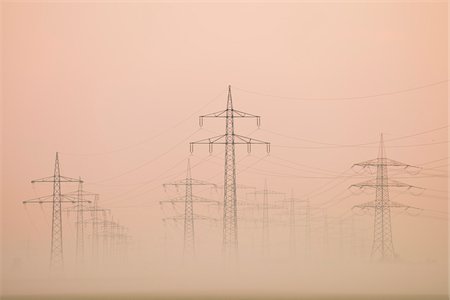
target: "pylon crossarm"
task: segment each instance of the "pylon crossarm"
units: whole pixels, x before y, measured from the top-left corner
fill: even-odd
[[[185,197],[183,196],[179,196],[181,197],[177,197],[166,200],[159,201],[160,204],[165,204],[166,202],[166,204],[170,203],[171,204],[185,202]]]
[[[55,178],[54,176],[50,176],[48,177],[42,178],[40,179],[32,180],[31,183],[51,182],[55,182]],[[83,181],[79,179],[62,176],[59,176],[59,182],[83,182]]]
[[[287,193],[281,192],[280,192],[272,190],[257,190],[257,191],[249,193],[246,194],[258,194],[256,195],[265,194],[273,194],[280,195],[284,195]]]
[[[192,201],[195,203],[203,202],[214,203],[220,203],[220,201],[213,200],[199,196],[192,195]],[[180,197],[173,198],[168,200],[164,200],[160,201],[160,204],[169,203],[173,204],[176,203],[184,203],[186,202],[186,198],[184,196],[180,196]]]
[[[49,196],[45,196],[27,200],[21,202],[24,204],[28,204],[35,203],[39,204],[46,203],[52,203],[54,202],[52,198],[53,198],[53,195],[47,195]],[[61,203],[76,203],[77,201],[76,199],[72,200],[71,198],[64,196],[66,195],[61,195],[62,198],[69,198],[69,200],[60,200]]]
[[[412,185],[407,184],[396,180],[391,179],[385,180],[385,182],[381,184],[382,183],[378,183],[375,179],[371,179],[363,182],[351,185],[350,188],[352,187],[363,188],[367,187],[374,188],[383,186],[386,187],[405,187],[409,189],[412,188],[419,188]]]
[[[217,187],[217,185],[213,183],[210,183],[205,181],[194,179],[183,179],[181,180],[163,184],[163,187],[172,186],[176,186],[195,185],[210,185],[214,187]]]
[[[69,212],[76,212],[80,210],[77,205],[74,205],[74,206],[67,208],[62,209],[62,211]],[[84,208],[81,210],[86,211]]]
[[[200,124],[202,125],[201,119],[202,120],[204,118],[211,118],[226,117],[227,108],[226,110],[223,110],[207,114],[199,116]]]
[[[220,203],[219,201],[206,198],[199,196],[194,195],[192,196],[193,202],[213,203]]]
[[[40,197],[27,200],[21,202],[24,204],[31,203],[39,203],[43,201],[46,201],[48,199],[52,199],[53,197],[53,195],[46,195],[48,196],[44,196]]]
[[[108,212],[112,211],[109,209],[99,208],[91,207],[87,207],[83,209],[84,211],[89,212],[89,211],[92,212],[99,211],[104,212]]]
[[[356,208],[360,209],[373,208],[377,207],[375,203],[375,201],[370,201],[362,204],[354,205],[352,208],[352,210]]]
[[[23,201],[23,204],[38,204],[51,203],[55,202],[52,200],[48,200],[44,201],[40,200],[26,200],[28,201]],[[59,202],[64,203],[71,203],[73,204],[77,202],[75,201],[66,201],[62,200]]]
[[[256,187],[244,185],[242,184],[236,184],[236,189],[254,189],[255,191]],[[224,185],[217,185],[217,188],[224,188]]]
[[[218,221],[218,219],[206,216],[195,214],[194,215],[194,219],[199,220],[217,221]]]
[[[225,139],[226,135],[218,135],[220,136],[216,136],[200,140],[194,142],[190,142],[191,146],[193,144],[212,144],[216,143],[220,144],[225,143]],[[222,140],[223,138],[223,142]]]
[[[377,158],[373,159],[354,164],[353,167],[355,166],[364,167],[362,168],[369,167],[386,166],[399,167],[410,168],[414,167],[417,168],[417,167],[404,163],[387,158]]]
[[[90,200],[79,200],[77,196],[77,195],[66,194],[62,194],[61,197],[68,199],[72,201],[86,203],[92,203],[92,201]]]
[[[163,221],[167,221],[170,220],[175,221],[179,221],[184,220],[185,216],[183,215],[180,215],[172,217],[167,217],[163,218]]]
[[[50,176],[48,177],[32,180],[31,183],[47,182],[54,182],[54,178],[55,178],[54,176]]]
[[[404,208],[406,210],[418,210],[422,211],[423,209],[416,207],[411,206],[403,204],[398,202],[390,201],[389,204],[390,207],[395,208]]]
[[[233,113],[233,117],[236,118],[256,118],[259,126],[260,121],[259,121],[261,117],[258,115],[256,115],[252,114],[237,110],[233,109],[232,111]]]
[[[226,118],[228,113],[226,112],[231,111],[231,113],[232,117],[237,118],[257,118],[258,125],[258,127],[260,123],[259,119],[262,118],[258,115],[256,115],[233,109],[226,109],[224,110],[219,111],[212,113],[207,114],[199,117],[200,125],[201,127],[203,124],[203,118]]]
[[[82,196],[99,196],[99,194],[97,193],[88,192],[83,190],[84,191],[74,191],[66,193],[64,194],[69,195],[78,195],[78,194]]]

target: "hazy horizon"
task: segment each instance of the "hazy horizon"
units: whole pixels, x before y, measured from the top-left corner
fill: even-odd
[[[153,295],[157,297],[291,297],[363,295],[448,295],[448,116],[448,1],[324,2],[255,3],[67,2],[3,1],[1,5],[2,59],[2,208],[2,294],[7,295],[133,295]],[[192,154],[189,143],[224,134],[225,118],[205,118],[201,128],[197,117],[226,109],[228,84],[231,88],[234,109],[262,117],[259,128],[255,119],[235,118],[235,133],[271,143],[268,154],[265,145],[253,145],[249,154],[246,145],[236,145],[239,260],[233,268],[222,260],[223,216],[224,144],[215,144],[210,154],[207,144],[194,145]],[[98,235],[87,203],[84,218],[84,264],[76,262],[76,215],[73,204],[63,203],[62,223],[65,276],[49,276],[52,203],[23,205],[22,201],[52,194],[52,183],[29,183],[36,179],[54,175],[55,152],[59,154],[61,175],[82,180],[85,191],[99,195]],[[348,187],[377,177],[376,168],[351,168],[354,164],[377,158],[381,132],[385,142],[386,157],[409,165],[387,169],[389,178],[410,186],[388,188],[391,201],[404,206],[391,209],[393,246],[397,261],[379,265],[370,259],[374,230],[374,211],[354,207],[376,200],[372,190]],[[184,203],[166,201],[185,197],[185,186],[162,186],[185,179],[188,158],[194,178],[217,186],[193,186],[193,194],[213,202],[194,202],[196,261],[183,258]],[[264,184],[269,189],[267,215],[268,223],[264,223]],[[62,183],[62,193],[77,192],[77,183]],[[296,198],[295,225],[290,217],[290,197]],[[120,232],[112,223],[123,226]]]

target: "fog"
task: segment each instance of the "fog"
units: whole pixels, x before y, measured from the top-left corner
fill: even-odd
[[[211,3],[6,2],[1,2],[2,30],[2,174],[1,187],[2,296],[58,297],[154,298],[284,298],[357,297],[409,297],[445,299],[448,294],[448,135],[447,2],[373,2]],[[199,116],[226,110],[230,94],[235,110],[262,117],[259,125],[254,118],[234,117],[235,134],[253,138],[251,150],[244,144],[236,145],[237,256],[233,259],[223,255],[225,145],[218,139],[214,145],[190,143],[225,134],[225,118],[204,118],[200,127]],[[63,269],[51,267],[53,183],[30,181],[54,176],[56,152],[63,181],[60,188],[63,199],[61,218]],[[375,201],[389,195],[391,226],[386,225],[382,232],[392,231],[392,243],[377,231]],[[193,240],[185,226],[188,162],[191,176],[198,184],[193,186]],[[382,172],[372,161],[379,159],[380,134],[383,133],[385,156],[395,161]],[[389,258],[380,261],[378,245],[385,245]],[[50,195],[43,203],[24,201]],[[270,142],[270,153],[264,145],[257,141]]]

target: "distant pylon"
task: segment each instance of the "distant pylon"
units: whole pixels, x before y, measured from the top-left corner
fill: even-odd
[[[296,218],[298,216],[303,218],[301,224],[304,228],[304,252],[305,258],[308,258],[310,254],[311,232],[311,228],[310,221],[311,217],[310,214],[311,208],[308,200],[304,200],[294,197],[293,191],[291,191],[291,197],[285,200],[289,203],[289,247],[291,259],[297,257],[297,229],[300,218]],[[303,204],[300,206],[297,204]]]
[[[51,239],[50,262],[50,269],[57,272],[62,271],[64,267],[63,248],[63,238],[62,215],[62,211],[61,207],[63,202],[76,203],[74,200],[68,201],[62,200],[61,187],[61,182],[83,182],[79,179],[65,177],[60,175],[60,168],[58,152],[56,152],[54,171],[54,175],[52,176],[31,181],[31,183],[37,183],[42,182],[53,183],[53,194],[51,195],[25,201],[23,201],[24,204],[31,203],[52,203],[53,207],[52,212],[52,228]],[[51,198],[53,200],[47,200]]]
[[[267,180],[264,180],[264,189],[256,191],[250,194],[259,195],[263,195],[262,210],[262,252],[263,256],[268,256],[270,249],[270,230],[269,209],[276,208],[280,208],[276,206],[269,206],[269,195],[284,195],[284,193],[270,190],[268,189]]]
[[[366,188],[364,187],[374,188],[376,192],[376,200],[367,203],[355,206],[359,208],[373,208],[375,212],[374,219],[374,226],[373,241],[371,255],[372,259],[385,261],[395,259],[396,255],[393,243],[391,221],[391,208],[413,208],[409,206],[389,200],[389,187],[404,187],[408,189],[415,187],[395,180],[388,179],[388,167],[400,167],[409,168],[413,166],[386,158],[383,138],[383,134],[381,134],[379,147],[378,158],[355,164],[354,166],[359,166],[364,168],[371,167],[376,167],[377,176],[375,180],[369,180],[352,186],[360,188]]]
[[[193,195],[193,185],[200,186],[210,185],[215,187],[215,184],[193,179],[191,175],[191,170],[190,161],[188,158],[186,177],[184,180],[164,184],[163,186],[185,186],[185,197],[162,201],[159,203],[184,203],[184,215],[182,216],[175,217],[175,219],[179,219],[181,217],[184,219],[184,227],[183,250],[183,259],[191,259],[195,258],[195,234],[194,219],[207,219],[207,217],[196,215],[194,213],[194,202],[199,203],[203,202],[205,203],[218,202]]]
[[[226,260],[237,260],[238,252],[237,196],[236,189],[236,171],[235,148],[235,144],[246,144],[250,152],[252,144],[265,144],[269,152],[270,143],[235,134],[234,125],[235,118],[256,118],[258,127],[260,123],[260,116],[250,114],[233,109],[231,90],[231,86],[228,86],[228,93],[227,106],[225,110],[201,116],[200,119],[200,126],[203,126],[203,118],[225,118],[226,122],[226,129],[224,135],[217,136],[195,142],[190,143],[192,153],[194,144],[208,144],[211,152],[214,144],[225,144],[225,163],[224,186],[223,233],[223,241],[222,248],[223,254]]]
[[[85,237],[84,232],[85,226],[84,228],[85,223],[92,222],[92,244],[93,254],[92,256],[95,261],[97,256],[95,251],[98,247],[98,222],[96,218],[97,212],[104,210],[97,207],[98,204],[99,194],[88,192],[83,189],[82,183],[79,183],[78,191],[62,195],[66,198],[76,200],[76,204],[75,207],[66,209],[66,211],[70,212],[75,211],[77,216],[76,229],[76,260],[77,264],[84,264],[85,250],[84,244]],[[84,217],[84,213],[91,212],[93,215],[93,219],[85,221]],[[93,207],[84,205],[87,203],[91,204],[92,202],[95,203],[91,206]],[[92,197],[93,201],[87,199]]]
[[[82,184],[81,179],[80,177],[79,188],[78,186],[77,209],[77,213],[76,236],[76,259],[77,263],[83,263],[84,261],[84,213],[83,208],[84,205],[82,201],[83,201],[83,182]]]

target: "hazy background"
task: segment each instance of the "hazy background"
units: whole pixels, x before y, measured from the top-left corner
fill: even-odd
[[[5,294],[66,293],[190,293],[275,294],[446,294],[448,288],[447,127],[447,58],[447,1],[366,3],[362,2],[235,3],[183,3],[29,2],[3,1],[2,6],[2,289]],[[264,147],[255,146],[249,156],[244,146],[237,151],[238,183],[262,188],[266,178],[270,189],[308,199],[316,211],[312,228],[312,258],[307,262],[288,259],[288,218],[286,209],[271,210],[271,249],[269,257],[261,258],[261,210],[240,208],[240,276],[227,276],[222,272],[220,254],[222,234],[220,222],[196,222],[198,264],[194,270],[181,267],[183,225],[160,220],[183,212],[183,207],[160,206],[159,202],[184,192],[161,187],[163,183],[184,178],[187,158],[191,158],[193,177],[223,185],[223,147],[217,144],[212,155],[200,144],[190,156],[189,142],[224,133],[224,120],[207,120],[200,131],[197,116],[225,109],[227,84],[231,84],[236,109],[263,116],[260,130],[252,120],[237,120],[235,132],[272,142],[271,153],[267,157]],[[55,152],[60,151],[61,175],[84,178],[87,191],[100,193],[100,206],[110,209],[115,220],[128,227],[131,238],[126,262],[115,262],[87,273],[71,273],[74,264],[75,216],[64,214],[64,245],[67,279],[53,286],[47,281],[51,222],[51,206],[28,205],[26,210],[20,201],[52,193],[50,185],[30,184],[30,180],[52,175]],[[415,218],[401,209],[392,213],[394,246],[402,262],[380,267],[367,262],[372,240],[372,215],[355,216],[351,206],[373,200],[374,194],[353,195],[347,188],[351,184],[372,178],[373,174],[355,174],[350,168],[352,164],[377,157],[379,133],[384,131],[388,157],[425,168],[416,176],[396,170],[390,173],[395,179],[428,189],[419,196],[391,191],[395,201],[426,209]],[[330,218],[329,253],[325,253],[323,215],[325,207]],[[222,214],[216,208],[198,205],[197,213],[220,219]],[[221,201],[223,191],[199,188],[197,194]],[[355,233],[340,233],[339,218],[345,218],[345,227],[353,221]],[[239,190],[238,200],[258,202],[244,190]],[[270,202],[279,204],[283,196],[272,196]],[[64,185],[63,193],[76,189],[75,185]]]

